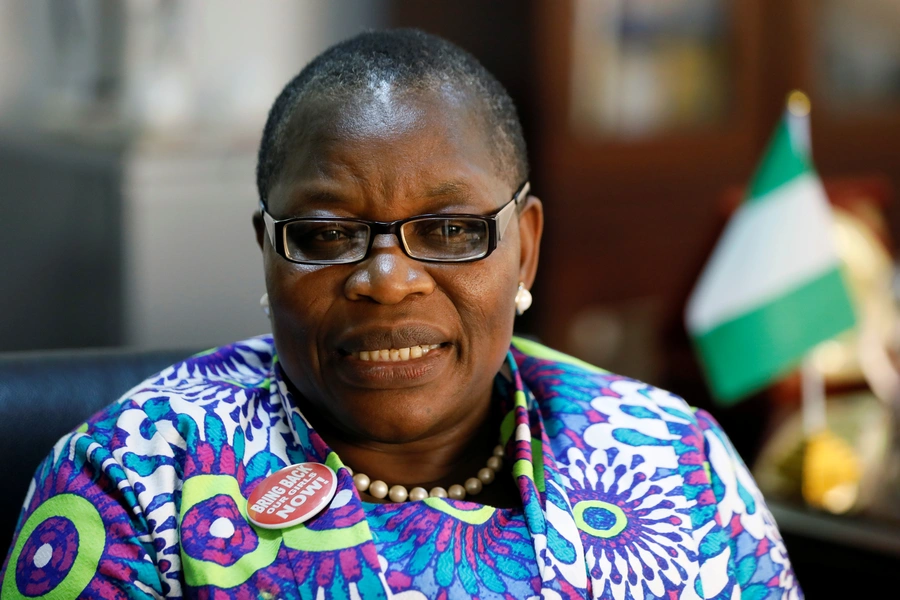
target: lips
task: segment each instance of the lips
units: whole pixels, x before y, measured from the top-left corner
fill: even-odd
[[[452,362],[450,335],[438,328],[427,324],[406,323],[401,325],[360,328],[349,331],[340,337],[337,343],[337,360],[334,364],[335,372],[344,382],[356,387],[383,389],[423,385],[441,376]]]

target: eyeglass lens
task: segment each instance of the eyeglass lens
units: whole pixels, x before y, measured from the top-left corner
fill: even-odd
[[[401,231],[409,252],[413,257],[435,260],[452,260],[476,258],[486,253],[489,243],[489,233],[487,223],[479,219],[456,218],[456,219],[429,218],[412,221],[404,224]]]
[[[334,221],[297,221],[286,224],[284,231],[285,248],[287,256],[293,260],[333,262],[359,260],[365,255],[368,245],[369,227],[363,223]]]
[[[490,243],[489,226],[485,220],[473,218],[451,218],[429,217],[406,222],[400,227],[401,242],[410,256],[426,260],[449,261],[479,258],[487,253]],[[365,256],[369,243],[370,227],[365,223],[349,221],[295,221],[286,224],[284,229],[285,249],[289,258],[296,261],[333,262],[350,262],[360,260]]]

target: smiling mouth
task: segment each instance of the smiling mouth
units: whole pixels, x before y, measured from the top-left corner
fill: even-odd
[[[421,358],[425,356],[433,350],[440,348],[441,344],[422,344],[408,347],[370,350],[366,350],[350,354],[361,361],[380,362],[398,362]]]

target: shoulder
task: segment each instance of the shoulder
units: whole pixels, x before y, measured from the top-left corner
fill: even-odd
[[[132,452],[139,455],[176,452],[186,446],[190,438],[204,433],[205,426],[211,425],[217,429],[227,429],[244,406],[261,397],[268,398],[274,360],[274,348],[271,336],[260,336],[199,353],[162,370],[136,385],[109,406],[87,419],[75,432],[87,436],[113,452]]]
[[[141,573],[158,594],[180,590],[178,581],[168,578],[161,583],[146,565],[154,561],[159,572],[176,573],[180,567],[178,527],[182,485],[189,473],[220,472],[235,476],[241,452],[234,447],[243,444],[242,424],[255,419],[263,429],[270,422],[253,415],[245,419],[248,409],[254,402],[270,400],[270,385],[275,359],[271,337],[258,337],[200,353],[175,364],[139,383],[108,407],[92,416],[74,431],[60,440],[37,470],[24,505],[17,548],[21,551],[33,528],[48,518],[67,517],[80,534],[90,524],[90,535],[117,548],[100,559],[109,562],[124,556],[143,556]],[[119,570],[117,565],[103,567],[108,574],[133,577],[130,563]]]
[[[533,393],[544,414],[562,411],[574,415],[582,414],[592,422],[607,421],[615,415],[619,421],[637,421],[657,420],[678,422],[699,428],[703,422],[710,426],[715,422],[708,415],[691,407],[684,399],[665,390],[637,380],[615,374],[530,340],[513,338],[512,352],[525,386]]]
[[[274,347],[271,336],[259,336],[196,354],[166,368],[136,385],[105,409],[90,417],[77,431],[103,437],[117,429],[145,428],[158,422],[178,420],[178,415],[188,415],[195,419],[202,418],[202,413],[227,404],[233,409],[248,401],[261,390],[268,390],[272,375],[274,360]]]
[[[685,472],[708,465],[711,438],[714,447],[733,451],[725,433],[708,413],[691,406],[679,396],[644,382],[614,374],[530,341],[513,340],[513,353],[524,385],[532,394],[544,420],[545,428],[557,459],[564,465],[597,452],[639,456],[648,463]],[[588,461],[600,460],[596,456]]]
[[[714,418],[703,410],[694,409],[676,395],[646,383],[615,375],[534,343],[514,341],[512,351],[525,387],[532,393],[544,423],[560,485],[565,491],[580,529],[591,535],[597,534],[599,520],[588,523],[584,517],[591,508],[613,506],[636,537],[667,550],[674,559],[687,548],[680,564],[696,563],[703,593],[730,597],[741,588],[754,597],[799,593],[780,534],[749,471]],[[603,548],[610,543],[604,529]]]
[[[227,389],[253,389],[259,387],[267,387],[272,374],[275,360],[274,345],[270,335],[252,338],[199,353],[175,364],[148,378],[124,395],[120,402],[130,399],[141,401],[149,395],[160,393],[194,402],[201,400],[203,387]]]

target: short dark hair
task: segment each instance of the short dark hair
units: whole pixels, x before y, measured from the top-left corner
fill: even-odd
[[[263,132],[258,155],[257,172],[257,186],[261,202],[266,206],[269,191],[282,170],[286,157],[290,123],[302,101],[310,96],[346,97],[365,88],[373,82],[387,81],[414,91],[430,90],[448,84],[467,93],[487,125],[498,168],[509,177],[512,186],[516,187],[528,178],[527,152],[521,125],[514,103],[504,87],[472,55],[444,39],[415,29],[394,29],[365,32],[329,48],[315,58],[284,87],[271,108]]]

